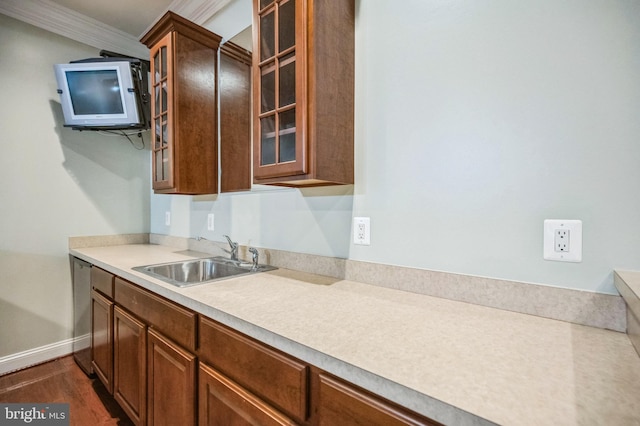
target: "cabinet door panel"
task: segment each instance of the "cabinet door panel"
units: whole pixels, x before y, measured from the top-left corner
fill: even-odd
[[[255,99],[256,130],[254,152],[254,175],[257,180],[275,177],[293,176],[307,173],[308,169],[305,139],[305,118],[302,113],[306,109],[305,38],[305,25],[301,25],[304,10],[301,0],[292,0],[275,2],[263,11],[258,9],[258,0],[254,0],[255,24],[259,34],[259,46],[254,63]]]
[[[148,331],[148,424],[157,426],[162,425],[172,426],[177,425],[184,426],[195,425],[196,419],[195,395],[196,389],[196,357],[178,346],[151,328]]]
[[[429,419],[412,414],[397,406],[356,387],[335,379],[324,374],[320,374],[319,407],[319,426],[332,426],[336,425],[347,426],[390,426],[413,425],[438,425],[440,424]]]
[[[220,425],[231,426],[259,425],[263,426],[290,425],[295,423],[265,403],[258,398],[210,367],[204,364],[200,364],[199,373],[199,426],[216,426]]]
[[[136,425],[146,425],[146,326],[142,323],[128,314],[118,307],[114,309],[114,397],[127,414]]]
[[[254,183],[299,187],[344,184],[352,184],[354,180],[354,104],[355,0],[253,0],[253,28],[256,33],[253,64],[254,80],[253,168]]]
[[[164,189],[173,187],[173,146],[172,111],[167,107],[173,104],[173,88],[171,70],[173,65],[169,53],[172,49],[172,36],[170,32],[150,50],[151,60],[151,83],[154,99],[151,110],[152,118],[152,138],[155,142],[152,146],[153,189]]]
[[[92,345],[92,366],[98,377],[105,386],[111,395],[113,392],[113,328],[112,321],[114,304],[99,293],[92,289],[92,331],[91,335]]]
[[[308,377],[308,366],[294,359],[246,337],[211,320],[201,317],[200,326],[200,358],[237,383],[296,420],[303,421],[307,418]]]

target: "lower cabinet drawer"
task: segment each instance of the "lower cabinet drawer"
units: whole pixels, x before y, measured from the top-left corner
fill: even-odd
[[[114,292],[114,280],[115,276],[109,272],[92,265],[90,274],[91,284],[93,288],[109,298],[113,300]]]
[[[147,324],[156,329],[189,351],[196,352],[196,337],[197,315],[193,312],[116,276],[115,281],[115,298],[116,303],[135,315]]]
[[[199,397],[198,408],[199,426],[212,426],[246,424],[268,426],[290,425],[295,424],[292,420],[275,410],[260,399],[212,368],[201,362],[199,369],[199,388],[198,393]]]
[[[319,394],[318,409],[320,426],[332,426],[336,425],[347,426],[383,426],[422,425],[436,426],[440,423],[418,415],[368,392],[355,386],[337,379],[325,374],[319,374]]]
[[[200,350],[198,354],[201,361],[208,364],[241,386],[300,423],[304,422],[308,415],[307,408],[309,372],[309,367],[295,359],[255,341],[210,319],[200,317]]]

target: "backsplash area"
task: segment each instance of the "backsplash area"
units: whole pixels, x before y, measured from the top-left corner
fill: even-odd
[[[622,332],[627,331],[627,311],[625,302],[621,296],[481,277],[359,261],[260,248],[260,262],[279,267],[327,276],[340,280],[348,280],[490,307]],[[73,237],[69,239],[70,248],[105,245],[149,243],[175,247],[181,250],[189,250],[217,255],[225,255],[227,243],[155,234],[134,234],[130,235],[97,237]],[[241,258],[249,258],[246,246],[240,246],[239,254]]]

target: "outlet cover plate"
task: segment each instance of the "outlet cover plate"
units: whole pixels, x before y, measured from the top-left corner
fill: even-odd
[[[545,260],[561,261],[568,262],[582,262],[582,220],[565,220],[549,219],[544,221],[543,256]],[[567,231],[569,240],[568,251],[557,251],[555,245],[556,241],[556,235],[558,231]]]
[[[370,217],[354,217],[353,230],[353,240],[354,244],[361,245],[370,245]]]

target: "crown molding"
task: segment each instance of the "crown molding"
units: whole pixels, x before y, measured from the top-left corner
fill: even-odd
[[[158,20],[169,10],[185,18],[198,25],[203,25],[217,13],[234,0],[174,0],[167,8],[156,20]],[[153,21],[147,28],[138,38],[142,38],[155,24]]]
[[[90,46],[141,58],[146,58],[150,55],[148,48],[139,42],[139,38],[147,32],[155,23],[151,24],[138,38],[127,33],[87,16],[48,0],[1,0],[0,5],[0,13],[22,21],[40,28]],[[234,0],[174,0],[166,10],[170,10],[199,25],[203,25],[217,13]]]
[[[99,21],[47,0],[1,0],[0,5],[0,13],[22,21],[51,32],[90,46],[141,58],[148,58],[150,51],[133,36]]]
[[[171,10],[180,15],[199,25],[203,25],[218,12],[234,0],[174,0],[170,6]]]

